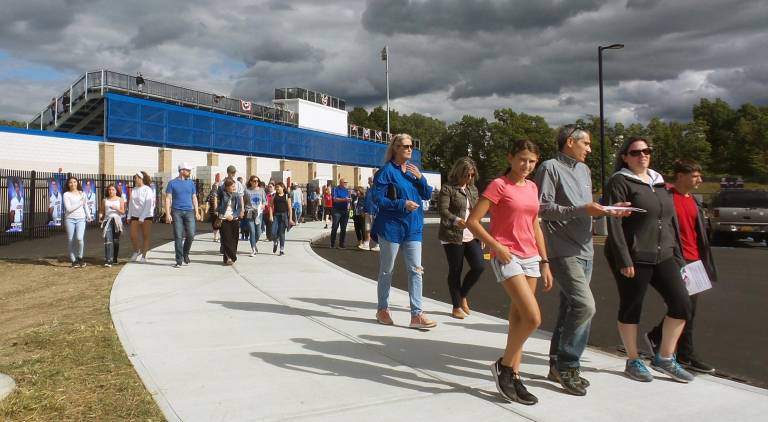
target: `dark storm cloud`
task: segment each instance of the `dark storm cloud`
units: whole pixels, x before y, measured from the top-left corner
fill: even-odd
[[[538,113],[554,123],[597,111],[597,45],[622,41],[626,49],[605,52],[604,74],[607,110],[623,119],[690,118],[690,107],[701,97],[722,97],[736,106],[747,101],[765,104],[768,98],[768,72],[764,59],[768,54],[768,10],[765,0],[578,0],[574,1],[474,0],[342,0],[326,1],[232,0],[218,4],[201,0],[137,0],[123,3],[106,0],[29,0],[6,3],[0,16],[0,58],[55,69],[67,77],[39,98],[48,98],[85,71],[104,67],[129,73],[140,70],[152,78],[269,103],[275,87],[301,86],[345,98],[350,106],[378,106],[385,101],[385,73],[378,53],[385,44],[390,46],[390,87],[393,101],[442,118],[457,119],[464,113],[489,116],[493,108],[512,107],[519,111]],[[9,104],[28,99],[0,102],[0,116],[11,111]],[[42,105],[29,103],[30,115]]]
[[[504,31],[510,28],[525,29],[544,28],[561,24],[567,18],[581,12],[595,10],[605,1],[589,0],[573,0],[569,1],[551,0],[528,1],[523,0],[368,0],[362,21],[364,28],[371,32],[391,35],[400,33],[411,34],[468,33],[483,31],[493,32]]]

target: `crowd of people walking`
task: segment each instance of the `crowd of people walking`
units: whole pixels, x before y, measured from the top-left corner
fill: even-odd
[[[685,384],[695,379],[690,371],[706,373],[715,371],[693,351],[693,326],[698,294],[689,295],[680,273],[684,266],[701,261],[711,281],[718,279],[705,231],[701,206],[690,193],[701,184],[701,167],[693,161],[676,161],[671,185],[651,167],[652,143],[643,137],[628,138],[616,153],[614,172],[606,183],[602,204],[594,201],[591,173],[585,162],[591,151],[591,133],[577,125],[564,125],[557,134],[557,156],[541,163],[538,145],[524,138],[512,142],[506,155],[507,169],[480,192],[475,182],[482,179],[473,160],[467,157],[456,160],[438,194],[439,238],[446,257],[452,318],[464,319],[471,315],[469,295],[488,267],[509,301],[507,336],[502,355],[489,367],[499,392],[505,399],[527,405],[538,403],[537,397],[527,390],[519,371],[525,341],[541,324],[542,314],[535,292],[540,278],[545,292],[557,286],[560,301],[550,346],[548,379],[559,383],[568,394],[584,397],[590,384],[581,371],[581,359],[587,344],[596,307],[590,284],[594,264],[593,217],[607,218],[608,235],[604,252],[618,289],[619,303],[617,326],[627,357],[624,374],[633,380],[650,383],[654,378],[640,354],[638,326],[645,294],[649,284],[662,296],[668,311],[654,330],[642,336],[652,351],[651,368]],[[343,176],[335,186],[309,186],[306,193],[297,185],[250,176],[244,184],[232,165],[223,181],[217,175],[206,201],[215,241],[219,241],[223,265],[233,265],[238,259],[238,242],[248,240],[250,256],[256,256],[262,232],[272,244],[272,254],[285,255],[287,231],[309,218],[330,229],[330,247],[345,249],[347,224],[351,217],[358,249],[379,251],[376,322],[395,326],[388,304],[396,259],[401,252],[406,269],[410,311],[409,328],[428,330],[438,326],[422,309],[424,201],[430,201],[433,189],[412,158],[414,143],[408,134],[398,134],[389,144],[381,167],[368,180],[368,187],[349,187]],[[129,225],[133,261],[146,262],[155,210],[155,197],[150,176],[141,170],[134,175],[132,192],[127,204],[117,186],[107,185],[99,215],[103,235],[106,267],[116,264],[123,225]],[[189,264],[196,226],[203,216],[188,162],[178,165],[178,176],[166,184],[164,197],[165,223],[173,225],[176,269]],[[73,266],[83,266],[84,223],[92,220],[77,177],[68,178],[63,196],[69,256]],[[491,251],[488,265],[482,250]],[[490,226],[481,220],[490,214]]]

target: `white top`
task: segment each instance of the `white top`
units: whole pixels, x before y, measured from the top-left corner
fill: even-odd
[[[66,218],[77,219],[82,219],[91,218],[89,210],[85,205],[85,196],[79,191],[72,192],[68,191],[63,194],[63,200]]]
[[[129,219],[135,217],[142,221],[153,216],[155,205],[155,195],[153,190],[148,185],[141,185],[143,186],[133,188],[130,200],[128,206],[127,216]]]
[[[233,210],[232,201],[229,201],[225,210],[224,218],[233,217],[234,217],[233,212]]]
[[[113,215],[121,216],[119,212],[120,206],[120,201],[123,199],[119,196],[116,196],[114,200],[104,198],[105,206],[105,210],[104,219],[107,220]]]

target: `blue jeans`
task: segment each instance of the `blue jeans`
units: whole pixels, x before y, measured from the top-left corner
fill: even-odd
[[[296,224],[300,223],[301,219],[302,211],[303,213],[303,208],[299,205],[297,206],[293,206],[294,214],[294,220]]]
[[[109,220],[106,228],[104,237],[105,255],[105,263],[113,264],[117,262],[117,258],[119,254],[119,239],[122,232],[116,231],[115,224],[113,220]]]
[[[272,238],[274,243],[277,244],[279,243],[280,251],[284,251],[286,235],[288,224],[288,213],[274,213],[274,220],[272,224]]]
[[[423,269],[421,265],[421,254],[422,245],[421,241],[408,241],[400,243],[394,243],[380,237],[379,240],[380,251],[379,260],[380,265],[378,277],[378,285],[377,289],[378,297],[378,309],[387,309],[392,279],[392,274],[398,250],[402,247],[408,274],[408,290],[409,294],[411,315],[416,316],[422,312],[422,277]]]
[[[345,210],[341,211],[333,209],[332,212],[332,224],[331,237],[330,239],[331,243],[331,247],[334,247],[336,243],[337,233],[340,230],[339,246],[343,248],[345,246],[346,228],[349,218],[349,211]]]
[[[188,257],[194,237],[196,229],[195,215],[193,210],[182,210],[172,209],[171,214],[173,222],[173,230],[175,245],[175,259],[177,264],[181,266],[184,257]]]
[[[561,371],[571,368],[580,368],[579,360],[585,349],[591,328],[591,320],[596,311],[594,298],[589,287],[593,265],[593,261],[574,257],[550,258],[550,267],[555,282],[560,290],[560,301],[558,317],[551,341],[550,348],[550,364],[556,363],[557,369]]]
[[[256,248],[259,239],[261,234],[261,222],[251,218],[246,218],[248,219],[244,219],[247,225],[249,236],[250,245],[252,250]]]
[[[68,241],[68,249],[70,261],[74,262],[79,259],[83,259],[84,247],[84,234],[86,226],[85,218],[65,218],[65,225]]]

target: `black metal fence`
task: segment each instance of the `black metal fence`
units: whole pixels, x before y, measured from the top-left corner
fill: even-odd
[[[0,169],[0,246],[23,240],[49,237],[64,232],[63,211],[63,194],[66,189],[64,185],[69,177],[73,176],[80,180],[83,192],[86,196],[86,201],[95,219],[87,225],[87,229],[99,227],[98,215],[103,203],[105,187],[114,183],[120,196],[128,201],[133,184],[133,176],[119,175],[72,173],[61,173]],[[156,195],[155,219],[159,220],[164,217],[164,187],[162,181],[157,180],[151,185]],[[195,179],[199,203],[203,204],[211,186]]]

